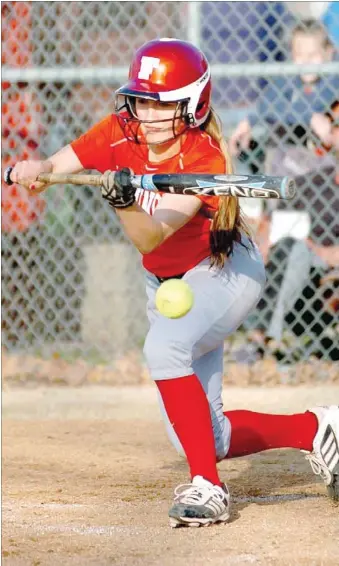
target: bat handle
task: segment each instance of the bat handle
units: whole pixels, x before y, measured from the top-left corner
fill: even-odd
[[[4,173],[4,182],[8,185],[13,185],[13,181],[11,179],[11,173],[13,169],[13,167],[7,167]]]

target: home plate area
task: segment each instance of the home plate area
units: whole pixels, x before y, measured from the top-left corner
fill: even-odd
[[[312,472],[302,454],[294,450],[277,450],[219,463],[220,477],[228,484],[233,501],[230,523],[196,529],[170,529],[167,516],[175,486],[188,481],[186,463],[172,448],[163,428],[154,387],[124,388],[107,387],[59,388],[9,389],[3,392],[3,507],[2,557],[4,565],[25,566],[83,565],[88,566],[184,566],[250,564],[265,565],[338,565],[339,506],[327,499],[325,486]],[[339,396],[337,386],[314,388],[286,387],[280,388],[229,388],[223,401],[230,409],[243,408],[285,413],[302,410],[318,403],[330,403]]]

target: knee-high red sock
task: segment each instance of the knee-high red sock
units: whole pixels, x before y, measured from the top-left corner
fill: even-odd
[[[312,451],[313,441],[318,429],[318,423],[317,418],[312,412],[306,412],[301,414],[285,415],[266,414],[243,410],[228,411],[224,413],[231,423],[231,432],[230,447],[226,458],[238,457],[255,453],[270,449],[281,448],[294,448],[304,450]]]
[[[195,475],[200,475],[214,484],[221,485],[218,475],[216,464],[216,452],[211,418],[208,400],[199,379],[194,373],[193,375],[166,380],[155,381],[160,393],[169,419],[181,443],[187,458],[192,479]]]

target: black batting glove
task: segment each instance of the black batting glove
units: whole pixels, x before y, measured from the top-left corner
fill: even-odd
[[[128,168],[124,168],[116,172],[113,172],[109,170],[104,173],[102,177],[102,186],[101,188],[102,196],[113,208],[126,208],[131,206],[135,201],[135,189],[132,185],[132,179],[133,171]]]

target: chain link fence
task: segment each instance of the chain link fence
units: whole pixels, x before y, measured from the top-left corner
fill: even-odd
[[[18,160],[48,157],[113,110],[113,91],[127,78],[128,64],[136,48],[155,37],[176,37],[192,41],[204,51],[212,66],[214,84],[213,103],[222,120],[225,134],[229,139],[241,124],[249,120],[248,147],[240,147],[235,169],[240,173],[290,174],[297,178],[298,196],[292,203],[275,205],[255,199],[241,203],[265,256],[268,276],[267,289],[255,312],[226,346],[227,357],[240,361],[251,361],[270,355],[285,363],[308,359],[311,355],[328,360],[338,360],[338,240],[338,132],[339,64],[337,59],[339,19],[335,3],[265,2],[2,2],[2,168]],[[2,344],[10,351],[30,351],[47,355],[56,351],[72,352],[91,360],[112,360],[131,350],[140,350],[147,330],[142,270],[139,257],[121,231],[115,217],[92,187],[54,186],[41,196],[29,197],[21,187],[2,185]],[[292,30],[307,17],[323,22],[331,42],[322,56],[324,44],[315,32],[313,38],[316,51],[304,65],[303,73],[317,72],[319,79],[309,87],[300,81],[297,55],[291,52]],[[310,118],[317,113],[319,127],[310,128]],[[307,51],[309,38],[301,34],[302,51]]]

